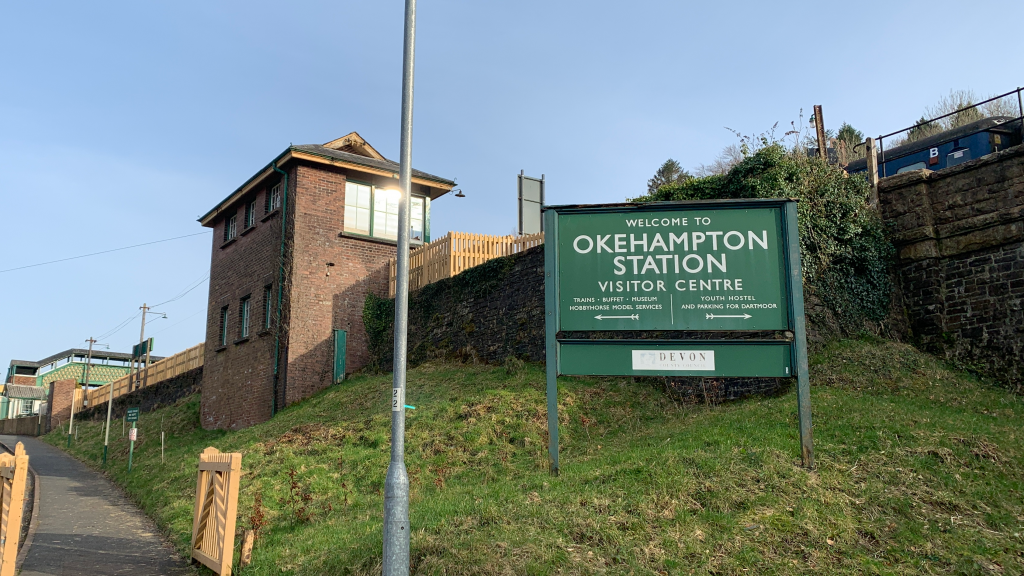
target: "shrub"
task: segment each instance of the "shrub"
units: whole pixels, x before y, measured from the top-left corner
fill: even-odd
[[[695,178],[663,186],[655,192],[630,200],[635,202],[759,198],[798,198],[798,223],[805,286],[830,310],[842,333],[856,332],[863,328],[865,320],[878,322],[884,319],[890,310],[894,285],[891,269],[895,252],[879,216],[867,204],[868,184],[865,178],[848,176],[841,168],[830,165],[818,158],[789,152],[780,143],[769,143],[740,162],[725,174]]]

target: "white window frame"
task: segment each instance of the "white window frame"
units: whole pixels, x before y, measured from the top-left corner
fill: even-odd
[[[369,183],[356,180],[346,181],[346,204],[345,233],[370,238],[391,241],[397,241],[397,229],[395,236],[380,234],[378,225],[379,213],[377,209],[379,194],[393,194],[398,192],[394,189],[375,186]],[[423,244],[427,235],[426,229],[427,215],[427,196],[413,194],[412,198],[419,201],[418,217],[414,214],[410,214],[410,243],[416,245]],[[348,184],[368,187],[370,192],[369,209],[349,204],[349,191]],[[362,230],[347,225],[354,210],[369,210],[369,219],[368,230]],[[411,236],[414,222],[418,222],[420,226],[420,231],[423,237],[418,239]],[[382,219],[386,230],[388,216],[386,199]],[[393,216],[397,219],[397,213]]]
[[[233,239],[237,236],[237,214],[233,214],[225,219],[224,240],[225,242],[229,241]]]
[[[280,208],[281,206],[281,198],[282,184],[278,183],[271,188],[268,192],[267,208],[266,213],[268,214]]]
[[[240,300],[240,338],[246,338],[249,336],[250,330],[249,326],[251,315],[251,295],[247,295]]]
[[[252,228],[255,224],[255,220],[256,200],[254,199],[246,204],[244,222],[244,228],[247,229]]]

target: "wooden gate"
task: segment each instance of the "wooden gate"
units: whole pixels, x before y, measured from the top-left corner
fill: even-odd
[[[200,455],[197,491],[192,537],[192,557],[222,576],[230,576],[233,557],[239,481],[242,455],[238,453],[221,453],[213,447],[208,447]]]
[[[14,576],[24,505],[27,471],[29,458],[25,452],[23,444],[19,442],[16,446],[14,455],[6,453],[0,454],[0,492],[2,492],[2,508],[0,508],[0,576]]]

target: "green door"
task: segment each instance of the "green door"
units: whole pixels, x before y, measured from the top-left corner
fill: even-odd
[[[347,332],[343,330],[334,330],[334,384],[342,382],[345,378],[346,358],[346,350]]]

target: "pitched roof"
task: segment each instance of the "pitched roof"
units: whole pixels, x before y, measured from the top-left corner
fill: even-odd
[[[398,178],[400,166],[398,162],[387,159],[366,142],[357,132],[351,132],[345,136],[323,144],[290,145],[270,163],[251,177],[227,197],[197,220],[204,226],[212,226],[213,219],[225,208],[237,201],[258,183],[273,173],[273,167],[282,165],[290,159],[295,158],[324,163],[355,170],[361,170],[380,175]],[[455,181],[418,170],[412,169],[412,175],[414,183],[425,184],[441,192],[431,195],[432,200],[451,190],[455,185]]]
[[[397,174],[399,170],[399,163],[382,157],[378,158],[370,157],[342,150],[330,148],[326,145],[306,144],[308,145],[293,145],[290,149],[300,150],[365,166],[390,171]],[[455,185],[454,181],[418,170],[412,169],[413,176],[449,185]]]
[[[356,132],[351,132],[350,134],[324,144],[324,147],[345,152],[348,152],[377,159],[384,160],[384,156],[377,151]]]

